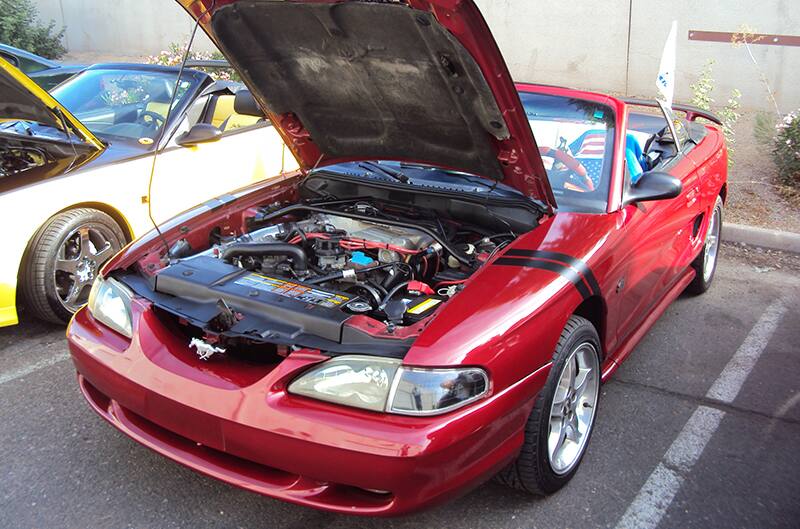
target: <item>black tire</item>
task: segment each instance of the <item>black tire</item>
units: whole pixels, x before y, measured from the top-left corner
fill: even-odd
[[[523,446],[516,460],[498,474],[497,479],[505,485],[530,494],[539,495],[551,494],[566,485],[578,470],[588,445],[597,415],[597,399],[594,404],[594,412],[585,440],[575,462],[567,472],[559,474],[552,467],[548,453],[548,437],[550,433],[550,411],[559,381],[568,359],[572,358],[572,353],[588,342],[593,345],[597,361],[597,397],[599,397],[600,373],[600,341],[597,331],[589,321],[579,316],[571,316],[562,332],[552,359],[553,365],[545,385],[537,398],[526,424]]]
[[[686,287],[686,292],[693,295],[700,295],[707,291],[712,284],[719,259],[720,242],[720,237],[723,219],[723,203],[721,197],[717,197],[715,205],[712,211],[712,222],[715,214],[718,220],[717,224],[713,227],[710,220],[702,250],[690,265],[695,271],[695,276],[690,284]],[[711,236],[713,236],[715,245],[713,262],[709,274],[705,274],[707,263],[706,257],[710,249]],[[711,231],[717,231],[713,235]]]
[[[50,218],[36,233],[29,244],[23,264],[21,279],[22,300],[26,308],[37,318],[56,323],[65,323],[86,299],[91,283],[102,264],[119,251],[126,242],[125,234],[113,218],[98,209],[78,208],[60,213]],[[71,279],[73,288],[79,291],[73,302],[67,302],[71,299],[64,289]],[[76,268],[75,273],[62,270],[64,262]],[[74,245],[78,254],[66,254]],[[87,234],[90,245],[83,242],[83,234]]]

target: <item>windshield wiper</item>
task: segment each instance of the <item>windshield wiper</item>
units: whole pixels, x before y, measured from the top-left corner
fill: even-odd
[[[455,170],[417,164],[407,163],[400,163],[401,167],[422,169],[441,172],[460,179],[472,184],[483,187],[488,191],[493,191],[496,187],[496,181],[491,184],[487,183],[484,179],[476,175]]]
[[[359,163],[358,167],[362,168],[374,173],[377,172],[404,183],[410,182],[408,176],[399,171],[381,166],[381,165],[373,162],[365,161]]]

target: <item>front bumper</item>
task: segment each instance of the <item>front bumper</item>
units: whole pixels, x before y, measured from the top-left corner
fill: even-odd
[[[535,396],[544,384],[548,368],[541,369],[520,382],[473,405],[438,417],[407,417],[373,413],[324,403],[287,394],[284,386],[297,372],[320,359],[316,353],[297,351],[263,376],[225,371],[224,378],[206,367],[210,365],[176,353],[176,347],[188,351],[188,347],[160,323],[150,310],[137,311],[134,338],[131,343],[95,321],[85,309],[77,313],[68,330],[69,345],[82,393],[95,411],[121,431],[142,444],[190,468],[248,490],[298,504],[337,512],[370,515],[400,515],[455,497],[486,480],[512,460],[522,444],[524,426]]]

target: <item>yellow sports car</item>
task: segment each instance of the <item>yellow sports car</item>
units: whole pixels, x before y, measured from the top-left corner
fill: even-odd
[[[17,306],[22,302],[30,313],[42,319],[61,323],[86,302],[92,281],[100,266],[132,239],[153,228],[153,221],[160,223],[190,207],[224,195],[228,191],[296,169],[297,163],[277,132],[261,114],[251,96],[240,83],[213,80],[207,73],[186,68],[177,84],[178,67],[134,64],[104,64],[92,66],[48,93],[0,57],[0,221],[6,233],[0,265],[0,327],[18,323]],[[151,182],[152,155],[163,127],[162,146]]]

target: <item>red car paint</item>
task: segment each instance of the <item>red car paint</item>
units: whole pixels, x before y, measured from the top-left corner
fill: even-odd
[[[232,362],[202,363],[188,347],[187,340],[156,317],[146,299],[134,299],[133,339],[125,339],[95,320],[85,308],[77,313],[68,330],[69,346],[84,396],[97,413],[135,440],[188,467],[246,489],[291,502],[332,511],[371,515],[399,515],[444,501],[475,487],[513,460],[522,445],[525,422],[549,372],[552,353],[568,317],[577,311],[597,326],[603,348],[603,380],[608,377],[695,274],[689,265],[702,248],[706,223],[717,196],[725,194],[727,159],[721,133],[714,127],[670,172],[682,180],[683,191],[677,198],[623,206],[625,129],[632,108],[622,101],[605,95],[559,88],[520,84],[517,89],[603,102],[614,110],[617,125],[608,209],[603,215],[557,211],[485,264],[421,332],[402,362],[406,365],[439,367],[458,365],[482,366],[490,376],[490,394],[473,404],[440,416],[410,417],[364,411],[287,394],[286,385],[299,371],[328,358],[317,351],[299,349],[275,366],[251,367]],[[212,227],[222,225],[232,233],[243,233],[245,212],[254,205],[293,199],[296,178],[256,185],[235,195],[238,199],[203,205],[162,227],[168,245],[184,237],[201,244]],[[158,236],[152,234],[133,243],[105,266],[104,272],[135,266],[148,273],[148,255],[163,248]],[[451,10],[471,2],[443,1],[412,3],[429,6],[445,20]],[[528,168],[542,162],[529,160],[518,166]],[[529,152],[518,145],[520,158]]]

